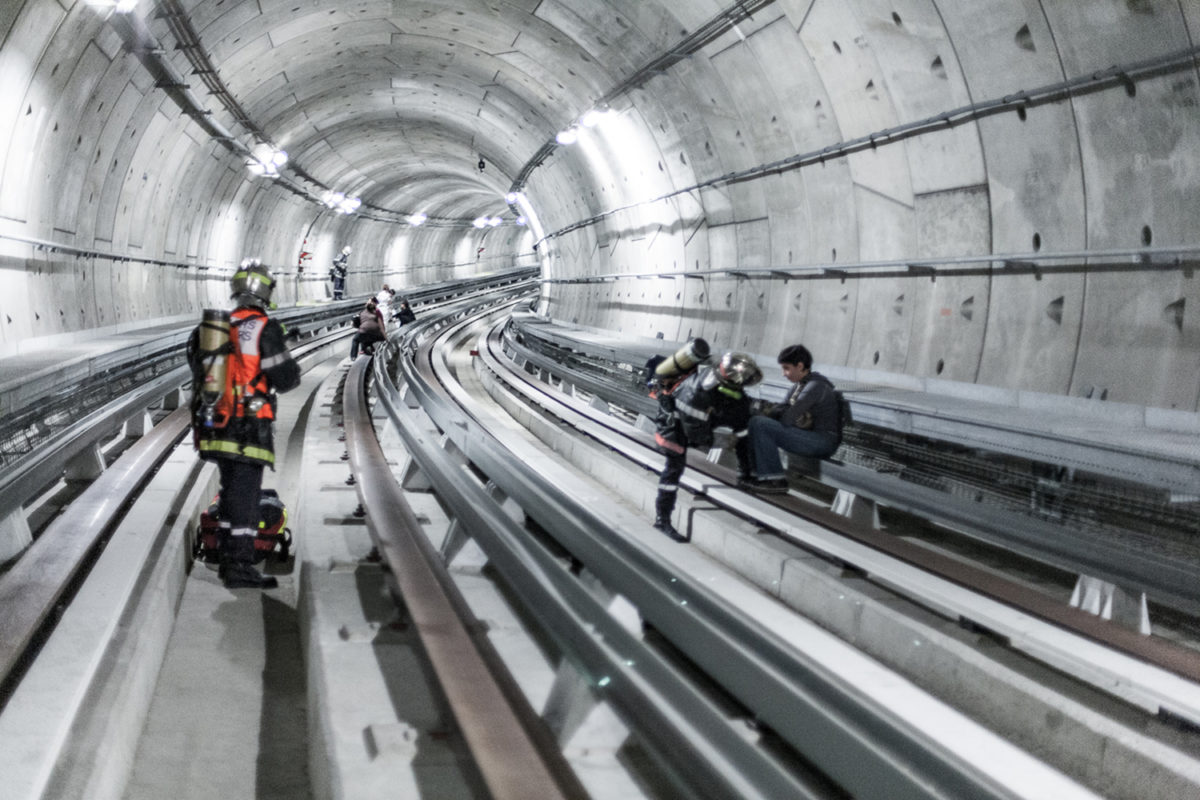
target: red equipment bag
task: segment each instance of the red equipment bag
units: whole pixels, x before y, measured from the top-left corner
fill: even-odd
[[[292,539],[291,531],[287,526],[287,509],[274,489],[262,489],[260,495],[260,520],[255,539],[255,563],[264,560],[266,556],[275,552],[279,561],[286,561],[289,556]],[[193,549],[193,556],[210,563],[218,563],[222,533],[218,516],[219,494],[201,515]]]

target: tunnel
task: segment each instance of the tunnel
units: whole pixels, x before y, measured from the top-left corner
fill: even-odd
[[[513,261],[542,268],[542,310],[553,318],[622,334],[682,340],[690,335],[770,355],[792,340],[810,343],[817,361],[927,378],[1192,411],[1200,400],[1190,234],[1197,217],[1195,3],[1148,0],[1091,4],[996,2],[969,6],[929,2],[362,2],[126,2],[12,2],[3,9],[0,229],[5,297],[0,342],[11,353],[30,340],[180,316],[222,298],[223,282],[242,257],[259,257],[283,275],[280,303],[323,299],[330,260],[345,246],[353,246],[350,293],[479,273]]]
[[[1015,503],[1036,506],[1022,556],[1050,541],[1065,494],[1082,516],[1127,521],[1135,548],[1166,529],[1170,541],[1146,560],[1169,590],[1188,582],[1200,503],[1200,327],[1195,319],[1200,207],[1200,2],[1189,0],[404,0],[6,0],[0,11],[0,411],[22,424],[0,426],[0,600],[17,553],[53,526],[56,510],[22,514],[10,466],[38,450],[49,419],[25,374],[49,385],[57,350],[72,356],[63,373],[85,371],[67,405],[109,378],[101,342],[162,338],[178,352],[203,310],[228,306],[230,280],[247,258],[269,267],[277,310],[338,325],[384,285],[418,301],[421,320],[464,288],[519,275],[533,285],[515,316],[548,333],[505,341],[519,371],[610,411],[603,387],[555,372],[560,362],[621,350],[625,383],[647,354],[697,339],[754,357],[781,398],[777,353],[804,342],[816,367],[865,400],[854,412],[888,452],[871,463],[898,480],[908,457],[995,469],[972,482],[919,477],[945,490],[931,501],[907,483],[879,506],[960,504],[971,515],[992,484],[1019,474]],[[1082,650],[1077,655],[1113,718],[1152,730],[1144,762],[1099,768],[1124,756],[1123,728],[1095,735],[1106,755],[1065,740],[1053,769],[1024,778],[1033,797],[1064,775],[1098,793],[1164,798],[1200,786],[1196,687],[1193,587],[1168,622],[1183,620],[1180,702],[1140,695]],[[258,752],[259,762],[307,753],[309,773],[268,788],[263,764],[242,765],[228,797],[251,786],[265,796],[339,796],[338,769],[355,776],[339,789],[374,797],[372,763],[409,759],[414,728],[347,724],[358,750],[343,762],[318,752],[336,738],[303,709],[338,693],[337,656],[315,662],[308,690],[265,685],[287,713],[239,718],[249,740],[275,722],[291,726],[288,742]],[[313,475],[285,472],[278,485],[306,518],[363,545],[366,511],[347,486],[323,495],[350,452],[341,420],[354,361],[313,371],[279,448],[295,458],[323,424]],[[102,719],[59,738],[85,741],[23,769],[33,796],[88,796],[95,775],[132,799],[173,793],[153,783],[154,766],[87,764],[121,748],[182,735],[162,710],[133,738],[91,753]],[[227,645],[226,633],[314,616],[320,587],[341,580],[381,603],[389,570],[339,540],[321,555],[337,566],[297,591],[298,611],[266,593],[248,624],[221,595],[208,594],[187,621]],[[736,482],[724,490],[703,483],[675,514],[689,551],[734,538],[761,556],[760,504]],[[845,597],[822,569],[854,581],[871,573],[836,548],[813,558],[806,539],[785,557],[814,567],[791,600],[828,610]],[[1071,544],[1099,578],[1057,553],[1047,563],[1080,583],[1134,574],[1099,537]],[[870,620],[907,659],[907,628],[859,601],[824,627]],[[404,638],[374,605],[363,622],[325,632],[341,643]],[[856,766],[841,752],[813,769],[829,797],[853,794]],[[948,612],[952,634],[1010,646],[1009,629]],[[489,480],[489,494],[541,542],[548,528]],[[66,483],[105,471],[91,450],[52,476]],[[299,643],[284,657],[264,644],[263,675],[300,663]],[[556,725],[579,711],[561,698],[584,693],[555,683]],[[945,692],[987,695],[965,667]],[[0,740],[25,742],[21,717],[0,718]],[[1058,679],[1053,662],[1028,683],[1034,696]],[[1036,712],[1039,732],[1058,737],[1058,711]],[[878,508],[843,515],[879,534]],[[1147,587],[1132,581],[1131,595],[1148,630]],[[597,568],[552,546],[572,576]],[[934,409],[918,418],[898,392],[918,393]],[[788,568],[771,561],[765,590],[778,593]],[[191,688],[187,655],[162,668]],[[427,758],[444,745],[437,727],[420,733]],[[739,738],[776,741],[756,717]],[[482,341],[461,348],[476,366],[489,354]],[[827,479],[864,463],[825,462]],[[1089,710],[1068,722],[1091,737]],[[412,519],[454,527],[427,508]],[[446,424],[446,441],[470,426]],[[477,787],[444,796],[488,796]]]

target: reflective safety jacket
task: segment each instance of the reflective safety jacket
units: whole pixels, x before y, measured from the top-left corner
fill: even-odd
[[[739,389],[723,385],[716,380],[716,375],[710,367],[701,367],[671,387],[662,388],[656,393],[659,405],[656,421],[656,443],[666,451],[682,452],[689,446],[704,448],[712,446],[714,428],[724,426],[730,427],[739,438],[744,437],[750,414],[750,399]]]
[[[212,417],[226,422],[222,425],[209,425],[200,410],[198,392],[194,392],[192,402],[194,443],[202,459],[226,458],[274,466],[273,423],[275,418],[276,392],[286,392],[300,384],[300,370],[286,346],[283,327],[257,308],[242,306],[231,313],[230,336],[233,351],[229,356],[225,388]],[[199,386],[207,366],[199,356],[199,327],[189,340],[188,353],[193,372],[193,386]]]

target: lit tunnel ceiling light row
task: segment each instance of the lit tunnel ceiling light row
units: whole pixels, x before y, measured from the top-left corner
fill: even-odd
[[[325,191],[321,201],[328,207],[344,214],[350,214],[357,210],[362,202],[360,198],[347,196],[342,192]]]
[[[559,145],[568,146],[577,142],[580,128],[591,128],[596,126],[613,113],[610,109],[591,109],[582,116],[579,120],[557,134],[555,140]]]
[[[218,98],[234,118],[250,131],[260,144],[250,148],[217,122],[212,115],[191,92],[183,78],[165,55],[166,50],[153,35],[137,11],[138,0],[84,0],[88,6],[105,13],[105,18],[122,40],[128,52],[136,54],[149,73],[157,78],[156,85],[166,91],[173,101],[211,137],[243,159],[243,164],[252,175],[269,177],[280,186],[308,200],[345,214],[359,213],[362,200],[329,190],[294,164],[289,167],[306,181],[325,191],[319,196],[284,174],[282,168],[289,163],[288,154],[270,143],[265,133],[254,124],[228,91],[207,56],[185,13],[180,8],[167,15],[179,49],[183,50],[194,70],[193,74],[201,76],[211,95]],[[429,218],[424,212],[404,213],[371,207],[373,211],[399,216],[414,227],[424,224]],[[466,219],[434,218],[439,225],[457,227],[465,225]],[[368,213],[364,216],[381,221],[396,221]]]
[[[285,151],[277,149],[267,143],[261,143],[253,148],[251,156],[246,161],[247,168],[254,176],[265,176],[271,178],[279,178],[279,170],[288,162],[288,155]]]
[[[110,8],[119,13],[128,13],[132,11],[136,8],[138,0],[88,0],[88,5],[98,8]]]

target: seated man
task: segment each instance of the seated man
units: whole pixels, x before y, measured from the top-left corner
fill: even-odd
[[[386,340],[386,322],[377,307],[375,298],[368,300],[364,308],[360,312],[355,322],[358,332],[353,336],[350,354],[351,361],[357,358],[360,347],[371,348],[375,344]]]
[[[769,408],[764,414],[751,417],[747,428],[754,465],[754,474],[738,481],[740,487],[763,493],[787,493],[788,485],[778,452],[780,448],[801,456],[824,458],[833,454],[840,444],[839,421],[839,403],[833,384],[822,375],[811,371],[812,357],[807,348],[799,344],[786,347],[779,353],[777,360],[785,377],[794,384],[783,403]]]
[[[398,310],[395,315],[401,325],[408,324],[416,321],[415,313],[411,308],[406,297],[401,297]]]

